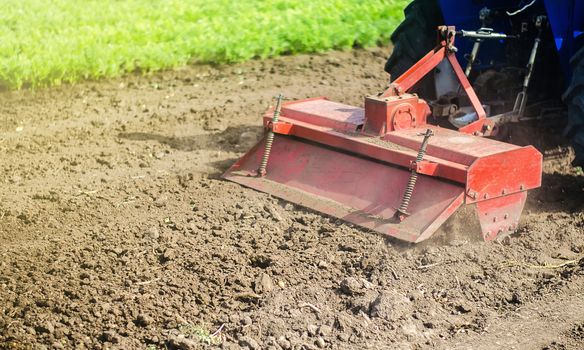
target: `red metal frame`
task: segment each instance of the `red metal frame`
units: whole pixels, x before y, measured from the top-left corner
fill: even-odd
[[[494,123],[486,118],[486,113],[475,92],[467,78],[455,55],[456,50],[454,46],[455,32],[455,27],[440,26],[438,31],[441,38],[437,47],[426,55],[403,74],[392,82],[386,91],[381,95],[382,97],[399,96],[406,93],[417,83],[430,72],[434,69],[445,59],[450,63],[462,87],[466,93],[470,101],[473,108],[477,114],[478,120],[459,129],[460,132],[483,136],[489,136],[492,132]]]
[[[366,97],[364,108],[350,106],[320,98],[283,103],[279,121],[272,122],[272,111],[268,111],[264,117],[264,127],[276,134],[265,176],[257,177],[257,170],[264,154],[262,141],[224,173],[224,178],[379,232],[412,242],[418,242],[428,238],[463,204],[472,204],[475,208],[485,240],[492,240],[500,234],[515,230],[526,199],[526,191],[541,186],[542,155],[531,146],[521,147],[475,136],[489,134],[491,124],[454,55],[454,27],[441,27],[439,31],[441,40],[439,46],[393,82],[384,94]],[[450,62],[477,113],[478,120],[456,131],[425,124],[430,111],[428,105],[416,95],[406,92],[445,58]],[[406,184],[413,169],[420,175],[413,191],[408,211],[412,214],[399,223],[393,219],[402,199]],[[429,140],[423,161],[416,160],[423,134],[430,127],[434,134]]]

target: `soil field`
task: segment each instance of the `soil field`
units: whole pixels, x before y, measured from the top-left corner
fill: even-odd
[[[40,91],[9,92],[0,94],[0,349],[194,349],[210,347],[261,349],[503,349],[581,349],[584,342],[584,177],[569,166],[569,155],[562,146],[547,145],[543,189],[531,191],[518,233],[498,243],[483,243],[463,226],[451,225],[450,232],[413,247],[219,179],[220,175],[261,136],[260,117],[279,91],[292,99],[324,95],[341,102],[360,105],[365,94],[382,91],[388,77],[381,71],[389,50],[377,49],[280,58],[231,66],[196,66],[149,76],[132,76],[107,82],[95,82]]]

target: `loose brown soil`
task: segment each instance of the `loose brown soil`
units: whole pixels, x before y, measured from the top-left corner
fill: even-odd
[[[252,145],[261,133],[260,116],[279,91],[294,99],[323,95],[349,104],[361,104],[362,95],[382,90],[387,79],[381,68],[389,50],[377,49],[319,55],[288,57],[224,67],[197,66],[150,76],[133,76],[109,82],[87,83],[41,91],[10,92],[0,95],[0,349],[92,348],[195,349],[218,343],[225,348],[274,349],[409,349],[432,348],[489,349],[580,349],[584,340],[584,177],[569,166],[569,157],[560,146],[547,148],[543,188],[532,192],[518,233],[498,243],[477,242],[475,234],[454,223],[455,235],[441,236],[416,246],[406,245],[219,179],[219,175]]]

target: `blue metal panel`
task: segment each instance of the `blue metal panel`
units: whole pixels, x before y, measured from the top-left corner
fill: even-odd
[[[584,33],[584,0],[545,0],[545,5],[549,20],[551,24],[555,40],[556,46],[559,52],[562,67],[567,77],[569,77],[570,73],[569,61],[577,49],[575,45],[575,38]]]
[[[478,29],[481,25],[479,18],[479,12],[482,8],[487,7],[491,9],[504,8],[514,8],[517,4],[519,0],[499,0],[477,1],[443,0],[439,0],[442,11],[445,24],[450,25],[454,25],[457,29],[472,30]],[[497,65],[497,62],[505,62],[505,51],[502,42],[492,41],[487,41],[483,44],[477,60],[482,63],[479,66]],[[473,41],[465,39],[459,38],[456,43],[459,53],[457,56],[462,65],[466,64],[465,56],[472,50]],[[490,25],[495,31],[502,32],[509,32],[509,26],[506,21],[500,21]]]
[[[568,78],[570,74],[569,60],[576,50],[574,38],[584,33],[584,0],[537,0],[534,6],[546,11],[550,22],[560,56],[561,64]],[[511,10],[528,3],[528,0],[487,0],[483,1],[459,0],[439,0],[443,15],[446,24],[455,26],[459,29],[473,30],[480,27],[478,15],[481,8],[486,7],[493,9],[502,9]],[[493,63],[504,60],[504,51],[498,42],[486,42],[479,56],[479,60],[485,63]],[[457,46],[460,50],[458,57],[461,63],[465,62],[464,55],[470,52],[472,45],[468,40],[458,39]],[[490,25],[497,31],[506,32],[509,25],[504,21]]]

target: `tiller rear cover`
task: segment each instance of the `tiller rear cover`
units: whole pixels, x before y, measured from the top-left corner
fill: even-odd
[[[282,103],[281,98],[276,106],[264,115],[265,138],[233,165],[222,177],[303,206],[406,241],[419,242],[428,238],[463,204],[471,204],[476,208],[484,240],[491,240],[502,234],[516,230],[526,198],[527,190],[539,187],[541,182],[542,155],[534,148],[517,146],[482,137],[490,134],[492,127],[481,105],[453,54],[454,27],[441,27],[439,46],[391,84],[383,94],[365,97],[365,109],[318,98]],[[444,59],[450,61],[478,116],[476,121],[457,131],[426,124],[431,110],[425,101],[406,91]]]

